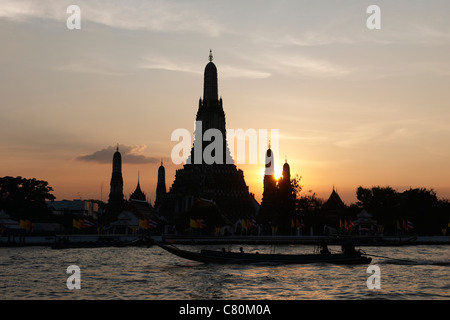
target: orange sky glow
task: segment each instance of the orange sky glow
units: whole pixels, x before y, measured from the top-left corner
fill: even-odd
[[[327,199],[334,187],[347,204],[355,203],[357,187],[390,186],[400,191],[412,188],[433,188],[440,198],[450,198],[450,90],[450,22],[446,14],[450,9],[450,4],[439,1],[377,1],[382,11],[381,30],[369,30],[366,25],[368,1],[347,1],[343,4],[332,1],[304,1],[225,3],[132,0],[127,2],[107,1],[76,1],[81,9],[81,30],[69,30],[66,26],[68,1],[0,0],[0,66],[0,109],[0,176],[18,176],[48,180],[57,199],[108,199],[114,149],[118,143],[123,159],[124,194],[128,196],[134,191],[139,173],[141,187],[152,203],[155,199],[157,171],[162,159],[166,170],[166,187],[170,188],[179,165],[174,165],[169,157],[176,142],[171,141],[171,133],[178,128],[193,129],[199,99],[203,91],[203,71],[212,48],[219,79],[219,94],[223,99],[227,129],[279,129],[278,175],[285,160],[290,164],[291,176],[300,175],[304,193],[315,192],[319,198]],[[257,201],[261,200],[264,163],[236,165],[243,170],[246,182]]]

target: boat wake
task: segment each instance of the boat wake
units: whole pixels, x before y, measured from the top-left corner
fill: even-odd
[[[423,260],[407,261],[403,261],[387,259],[387,260],[382,261],[381,263],[385,264],[402,265],[418,265],[416,266],[425,265],[448,266],[450,266],[450,259],[444,260]]]

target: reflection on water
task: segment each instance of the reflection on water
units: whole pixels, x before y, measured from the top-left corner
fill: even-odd
[[[377,264],[381,271],[381,290],[369,290],[365,284],[369,276],[366,265],[345,266],[316,264],[300,265],[229,265],[203,264],[182,259],[155,246],[150,248],[102,248],[55,250],[45,247],[0,248],[0,299],[238,299],[429,299],[449,299],[450,286],[449,267],[450,250],[448,246],[368,247],[363,249],[370,254],[414,261],[410,262],[373,257],[372,264]],[[314,248],[310,246],[279,245],[281,246],[245,246],[246,252],[311,253]],[[66,284],[67,277],[66,270],[69,265],[78,265],[81,270],[81,290],[68,290]],[[238,246],[226,246],[227,250],[238,250]],[[199,247],[183,246],[192,250],[199,250]]]

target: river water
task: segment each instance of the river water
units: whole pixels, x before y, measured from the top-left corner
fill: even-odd
[[[367,279],[373,274],[367,272],[368,265],[345,266],[322,264],[292,265],[271,265],[267,264],[245,265],[229,265],[203,264],[176,257],[156,246],[145,247],[69,249],[59,250],[43,247],[0,248],[0,299],[69,300],[75,299],[92,300],[104,299],[147,300],[244,300],[248,299],[257,300],[265,299],[278,300],[329,299],[337,300],[370,299],[411,300],[415,299],[450,300],[450,245],[424,246],[380,247],[361,247],[366,253],[395,259],[374,257],[371,264],[379,267],[379,288],[368,289]],[[267,246],[245,245],[245,252],[311,253],[315,247],[306,245],[287,245]],[[80,268],[80,289],[68,289],[67,280],[71,275],[67,273],[67,268],[74,264]],[[198,251],[200,246],[180,245],[179,247]],[[221,245],[228,250],[239,250],[237,245]],[[217,246],[202,246],[202,248],[217,248]],[[339,250],[331,245],[330,250]]]

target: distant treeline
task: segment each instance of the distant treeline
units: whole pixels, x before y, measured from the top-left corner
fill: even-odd
[[[420,188],[410,189],[403,192],[399,192],[391,187],[382,187],[378,186],[370,188],[359,186],[356,191],[357,202],[349,205],[344,205],[340,208],[332,208],[339,219],[347,221],[355,221],[358,214],[364,209],[371,214],[373,218],[378,224],[384,226],[384,234],[398,234],[402,226],[404,221],[410,221],[414,227],[409,233],[414,233],[420,235],[442,235],[443,229],[447,227],[450,221],[450,201],[447,199],[438,199],[436,192],[432,189]],[[325,223],[327,212],[324,207],[325,200],[316,197],[315,194],[310,192],[309,194],[299,196],[296,201],[296,211],[308,221],[317,228]],[[339,221],[337,219],[334,226],[338,226]]]
[[[388,232],[393,233],[398,229],[398,221],[410,220],[414,224],[414,229],[418,234],[429,235],[441,234],[443,227],[447,227],[450,217],[450,201],[447,199],[439,199],[433,189],[420,188],[410,189],[403,192],[399,192],[390,187],[378,187],[367,188],[359,187],[356,192],[357,200],[356,206],[359,208],[364,208],[373,215],[380,225],[384,225]]]
[[[408,219],[414,226],[414,232],[420,235],[441,235],[444,227],[447,227],[450,221],[450,201],[446,199],[439,199],[433,189],[417,188],[400,192],[388,186],[367,188],[361,186],[356,189],[357,202],[340,208],[335,208],[338,218],[335,222],[335,226],[339,224],[339,219],[356,220],[356,216],[363,209],[367,210],[379,224],[383,226],[386,234],[393,234],[398,233],[398,223]],[[52,187],[49,186],[47,181],[6,176],[0,178],[0,210],[4,210],[13,220],[28,219],[34,222],[56,222],[54,217],[48,209],[46,202],[55,200]],[[316,230],[320,230],[325,223],[327,214],[324,210],[324,200],[319,198],[313,193],[301,194],[300,177],[292,178],[293,195],[295,202],[293,214],[286,215],[286,224],[291,225],[292,216],[301,218],[307,229],[312,226]]]

